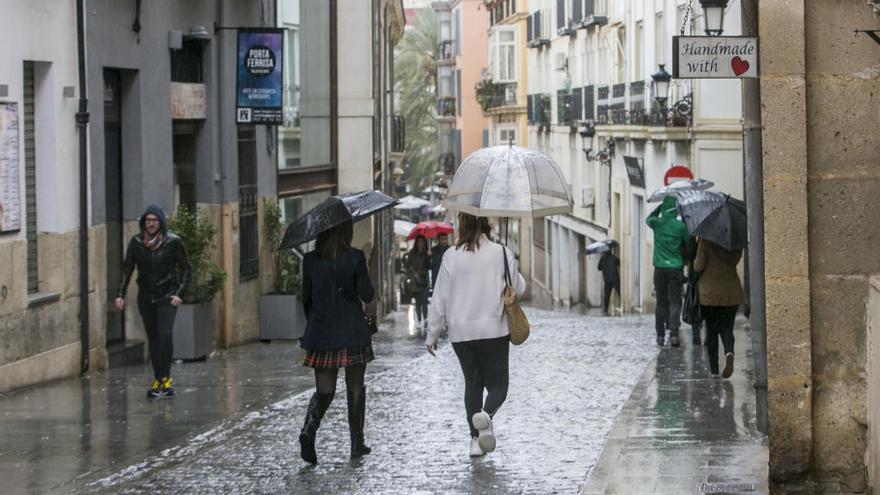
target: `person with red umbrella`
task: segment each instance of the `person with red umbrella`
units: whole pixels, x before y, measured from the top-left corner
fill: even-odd
[[[407,253],[406,270],[406,290],[416,298],[416,309],[417,325],[420,330],[427,324],[428,307],[427,294],[429,285],[428,276],[431,261],[430,254],[426,237],[422,235],[417,235],[412,249]]]

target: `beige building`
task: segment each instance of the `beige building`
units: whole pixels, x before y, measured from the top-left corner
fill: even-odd
[[[878,283],[870,278],[880,272],[879,250],[880,172],[876,163],[880,140],[876,127],[880,105],[880,46],[866,35],[855,36],[853,29],[878,29],[877,7],[866,1],[819,2],[768,0],[759,3],[763,169],[768,397],[771,478],[778,493],[787,493],[783,483],[805,485],[814,490],[869,493],[880,488],[880,403]]]

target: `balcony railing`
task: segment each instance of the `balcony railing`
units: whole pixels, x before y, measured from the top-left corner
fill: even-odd
[[[483,2],[486,5],[490,15],[490,26],[493,26],[498,23],[503,21],[517,12],[517,0],[487,0]]]
[[[437,53],[437,61],[440,62],[451,61],[454,59],[453,48],[453,41],[449,40],[439,42]]]
[[[534,94],[528,96],[527,108],[528,107],[527,115],[529,125],[537,125],[539,129],[544,128],[549,130],[551,121],[551,94]]]
[[[517,102],[516,91],[517,86],[516,83],[494,83],[490,80],[484,80],[476,87],[477,100],[483,111],[487,111],[496,108],[511,106],[516,106]]]
[[[437,100],[437,113],[438,117],[455,117],[456,113],[456,97],[442,97]]]
[[[580,28],[586,29],[594,26],[598,27],[608,24],[607,10],[607,0],[584,0],[584,8],[581,20],[578,24]]]
[[[651,108],[647,109],[647,98],[644,81],[637,81],[632,83],[598,87],[588,86],[584,87],[582,95],[583,103],[583,120],[591,120],[598,125],[626,125],[672,127],[685,127],[690,125],[692,121],[692,95],[688,94],[670,105],[661,108],[658,103],[652,102]],[[595,109],[592,105],[595,100]]]
[[[392,121],[391,150],[392,152],[401,153],[405,151],[405,117],[401,115],[394,115]]]

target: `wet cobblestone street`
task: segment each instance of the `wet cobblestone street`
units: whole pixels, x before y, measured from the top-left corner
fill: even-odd
[[[475,461],[468,457],[469,440],[462,401],[463,379],[451,346],[443,340],[437,359],[425,354],[418,338],[400,339],[417,349],[383,362],[383,344],[377,344],[377,362],[368,368],[366,438],[374,453],[356,461],[349,460],[344,381],[340,379],[336,397],[317,435],[318,465],[311,468],[300,459],[297,438],[311,389],[295,394],[258,409],[231,417],[212,429],[132,465],[94,479],[79,479],[75,491],[102,493],[574,493],[599,456],[617,414],[650,361],[657,355],[650,317],[599,318],[568,313],[527,310],[533,325],[532,337],[524,346],[511,348],[511,383],[508,399],[494,420],[499,449]]]

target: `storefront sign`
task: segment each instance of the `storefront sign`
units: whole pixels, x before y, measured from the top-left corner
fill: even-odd
[[[19,231],[21,226],[19,143],[19,112],[17,103],[0,103],[0,233]]]
[[[171,82],[171,91],[172,119],[206,119],[206,93],[204,84],[194,83],[187,83]]]
[[[681,79],[726,78],[758,78],[758,38],[754,37],[722,36],[673,36],[673,78]]]
[[[624,161],[629,181],[631,186],[643,188],[645,187],[644,177],[639,157],[624,156]]]
[[[280,125],[283,119],[282,104],[283,62],[283,30],[271,28],[238,29],[237,105],[236,110],[236,123]]]

